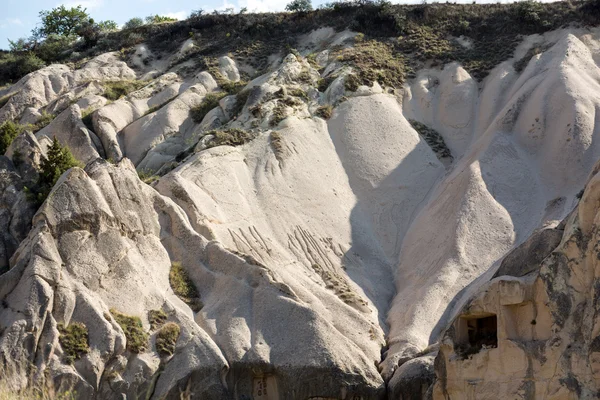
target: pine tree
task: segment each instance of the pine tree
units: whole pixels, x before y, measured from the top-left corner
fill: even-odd
[[[68,146],[61,146],[55,136],[52,143],[48,150],[47,157],[42,161],[36,188],[27,190],[30,194],[30,198],[40,205],[43,203],[62,174],[71,168],[76,167],[82,167],[81,163],[73,156]]]

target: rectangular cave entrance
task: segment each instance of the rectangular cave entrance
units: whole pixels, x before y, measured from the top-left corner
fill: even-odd
[[[460,317],[457,322],[457,339],[455,349],[456,353],[463,355],[465,358],[480,351],[484,348],[497,348],[498,344],[497,327],[497,316],[494,314],[487,314],[489,315],[473,316],[468,315]]]

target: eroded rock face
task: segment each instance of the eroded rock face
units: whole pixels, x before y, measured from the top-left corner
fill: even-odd
[[[204,71],[190,71],[187,79],[171,71],[145,83],[143,87],[110,104],[103,96],[102,81],[135,78],[128,66],[111,54],[99,57],[77,71],[54,65],[25,78],[13,88],[22,89],[0,111],[0,121],[9,118],[34,123],[48,111],[59,116],[40,132],[18,136],[0,162],[0,223],[10,227],[0,233],[0,269],[11,269],[0,277],[0,360],[18,371],[28,361],[49,375],[60,389],[74,388],[88,398],[178,398],[183,391],[203,399],[249,398],[260,399],[372,399],[468,398],[467,383],[474,381],[477,396],[592,396],[595,356],[596,329],[591,303],[593,270],[575,273],[579,264],[590,262],[597,204],[591,200],[592,180],[577,213],[566,220],[600,152],[594,117],[600,90],[587,82],[599,81],[598,48],[577,35],[559,31],[547,39],[549,48],[518,75],[509,61],[498,66],[482,84],[477,82],[458,64],[418,72],[401,95],[377,84],[352,86],[353,70],[324,49],[316,59],[322,70],[297,55],[278,56],[272,70],[253,79],[238,94],[220,94],[200,121],[189,113],[229,81],[239,81],[241,68],[230,56],[218,59],[219,80]],[[22,188],[34,182],[47,145],[54,135],[88,166],[66,172],[35,217]],[[182,330],[172,356],[159,355],[149,313],[161,309]],[[69,365],[58,326],[77,322],[89,327],[89,351]],[[132,63],[144,77],[155,77],[194,48],[187,40],[176,53],[160,62],[142,44]],[[198,289],[203,307],[191,307],[173,293],[168,274],[175,262],[181,263]],[[147,349],[134,353],[113,312],[139,317],[150,339]],[[321,51],[323,46],[350,46],[353,34],[325,29],[308,36],[305,51]],[[409,119],[435,130],[436,142],[450,154],[442,164],[424,132],[416,132]],[[139,175],[157,174],[151,187],[139,181]],[[560,367],[563,381],[552,376],[549,360]],[[335,76],[327,89],[318,80]],[[570,329],[579,322],[583,333]],[[469,331],[479,332],[469,343]]]
[[[115,166],[100,160],[89,164],[85,171],[75,168],[63,176],[33,220],[33,228],[11,260],[11,268],[0,281],[0,294],[5,301],[0,308],[0,354],[4,363],[17,369],[24,362],[31,362],[41,371],[47,370],[59,386],[73,385],[77,393],[97,394],[102,398],[146,396],[153,393],[153,398],[175,397],[189,385],[196,398],[230,399],[234,389],[240,395],[249,396],[263,380],[280,398],[321,396],[336,397],[343,393],[377,399],[383,392],[384,385],[374,365],[379,355],[381,337],[363,341],[374,328],[358,313],[340,303],[336,325],[331,324],[318,309],[331,306],[326,297],[320,299],[299,286],[291,288],[277,269],[244,259],[196,233],[179,207],[140,181],[130,161],[126,160]],[[182,328],[173,358],[161,359],[154,348],[154,330],[147,350],[135,355],[128,350],[124,334],[112,315],[110,309],[141,318],[148,331],[148,310],[161,309]],[[172,259],[182,261],[202,296],[203,309],[195,315],[171,290],[168,276]],[[89,327],[89,351],[71,366],[66,366],[59,341],[58,324],[82,323]],[[363,326],[363,335],[356,335],[356,326]]]
[[[594,399],[600,392],[600,321],[598,309],[600,265],[598,260],[600,177],[597,173],[591,179],[580,203],[574,213],[567,219],[562,239],[557,247],[543,252],[535,251],[523,255],[521,263],[528,268],[515,276],[498,276],[485,285],[467,305],[444,336],[435,365],[436,381],[433,392],[433,399],[463,399],[467,392],[479,399],[515,398],[556,399]],[[536,242],[548,233],[541,232],[531,238]],[[528,267],[533,263],[537,264],[536,270]]]
[[[23,78],[16,84],[11,87],[7,94],[14,93],[6,105],[0,109],[0,121],[18,118],[28,107],[40,108],[48,105],[69,92],[78,92],[81,96],[89,93],[89,82],[96,81],[131,79],[136,79],[135,72],[129,68],[125,62],[119,60],[116,53],[107,53],[90,60],[83,68],[74,71],[64,65],[55,64],[32,73]],[[65,110],[64,108],[52,109],[52,112]],[[67,101],[71,100],[72,96]]]

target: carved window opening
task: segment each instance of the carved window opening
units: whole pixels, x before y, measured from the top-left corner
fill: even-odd
[[[463,316],[458,319],[457,324],[458,337],[457,344],[454,351],[466,358],[481,351],[482,349],[493,348],[497,348],[498,344],[498,338],[497,331],[498,329],[497,316],[493,314],[482,316]]]

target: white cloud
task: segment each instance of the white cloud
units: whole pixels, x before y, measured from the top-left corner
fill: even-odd
[[[21,26],[24,24],[23,23],[20,19],[16,18],[5,18],[7,19],[0,20],[0,28],[2,29],[7,28],[13,26]]]
[[[103,0],[73,0],[65,2],[58,4],[58,6],[63,5],[68,8],[79,6],[79,5],[87,9],[92,9],[101,7],[103,4]]]
[[[238,1],[234,9],[238,10],[246,6],[249,12],[266,12],[283,11],[286,5],[290,0],[238,0]]]
[[[191,12],[185,11],[180,11],[178,12],[173,12],[164,14],[164,16],[177,19],[178,20],[183,20],[187,19],[190,13]]]

